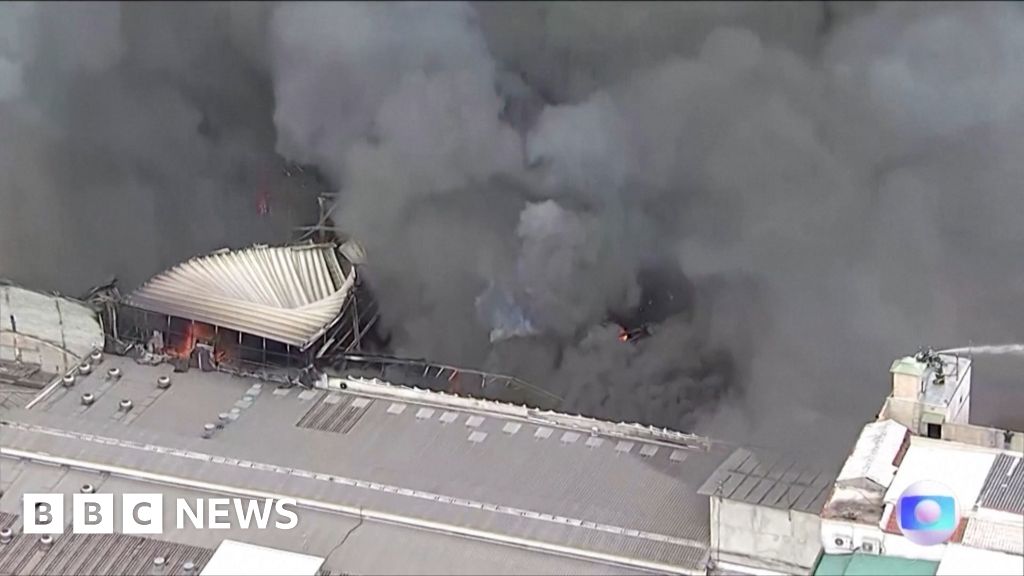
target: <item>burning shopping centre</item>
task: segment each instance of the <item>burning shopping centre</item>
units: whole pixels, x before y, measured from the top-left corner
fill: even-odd
[[[162,356],[179,363],[202,367],[228,361],[232,364],[302,368],[338,353],[360,349],[362,340],[369,337],[377,318],[377,305],[357,274],[355,260],[359,259],[359,249],[354,243],[311,243],[280,246],[253,246],[239,250],[221,250],[191,259],[159,274],[123,298],[108,299],[106,309],[108,335],[114,346],[158,359]]]
[[[359,269],[367,257],[362,247],[353,240],[342,241],[330,235],[319,235],[314,239],[281,246],[256,245],[237,250],[223,249],[185,261],[159,274],[123,297],[114,283],[94,289],[88,299],[101,309],[108,351],[131,356],[144,364],[172,363],[178,371],[193,369],[259,374],[310,387],[325,373],[338,373],[382,379],[409,386],[551,408],[558,406],[561,398],[515,377],[450,365],[419,358],[400,358],[388,354],[387,335],[379,328],[380,306]]]

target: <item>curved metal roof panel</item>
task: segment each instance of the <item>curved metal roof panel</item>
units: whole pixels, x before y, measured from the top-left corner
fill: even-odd
[[[154,277],[127,298],[127,304],[150,311],[185,318],[267,338],[304,349],[326,331],[338,318],[355,279],[354,267],[347,275],[341,265],[336,247],[332,244],[272,247],[257,246],[235,251],[224,250],[192,259]]]

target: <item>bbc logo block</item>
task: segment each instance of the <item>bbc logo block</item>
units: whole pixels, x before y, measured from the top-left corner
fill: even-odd
[[[64,511],[63,494],[24,493],[23,498],[23,508],[22,512],[23,524],[23,532],[27,534],[62,534],[64,529]]]
[[[249,499],[212,497],[188,499],[179,498],[173,499],[173,515],[178,530],[186,528],[224,530],[236,526],[241,529],[269,529],[291,530],[297,525],[298,517],[293,509],[298,503],[293,499]],[[164,498],[162,494],[125,493],[121,495],[118,509],[114,494],[82,493],[71,495],[71,528],[73,533],[88,534],[109,534],[115,532],[115,518],[120,518],[120,532],[127,534],[161,534],[164,530]],[[23,499],[24,533],[61,535],[65,527],[65,497],[59,493],[25,493]]]
[[[114,494],[80,493],[72,495],[71,506],[72,532],[83,534],[109,534],[114,532],[116,512]],[[163,532],[163,495],[158,494],[123,494],[121,501],[121,531],[126,534],[159,534]],[[24,533],[29,534],[62,534],[65,528],[64,507],[64,494],[26,493],[23,498]]]

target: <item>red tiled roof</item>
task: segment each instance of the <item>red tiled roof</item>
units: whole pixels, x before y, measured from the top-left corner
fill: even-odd
[[[883,529],[885,533],[900,535],[901,533],[898,525],[897,516],[895,512],[895,508],[893,508]],[[968,522],[968,518],[965,517],[961,518],[955,531],[948,542],[961,543],[966,530]]]

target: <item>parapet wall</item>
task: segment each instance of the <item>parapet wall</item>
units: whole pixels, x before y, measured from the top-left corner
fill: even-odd
[[[358,393],[452,407],[481,412],[494,413],[564,428],[569,428],[609,436],[638,439],[669,445],[695,447],[709,450],[713,441],[702,436],[633,423],[604,421],[588,417],[532,408],[527,406],[461,396],[430,390],[396,385],[376,379],[347,377],[343,378],[329,378],[318,386],[330,389],[347,389]]]

